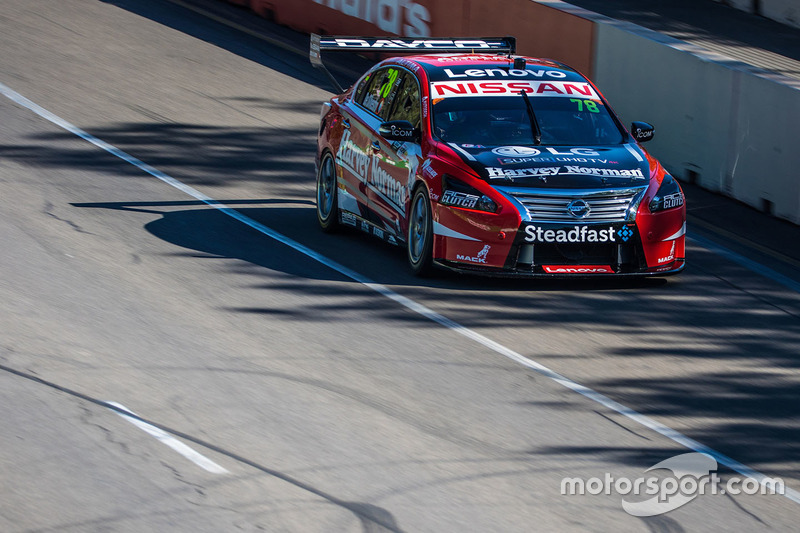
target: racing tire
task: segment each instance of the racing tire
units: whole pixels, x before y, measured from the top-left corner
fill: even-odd
[[[424,186],[416,187],[412,199],[409,216],[409,225],[407,242],[408,260],[412,270],[416,276],[423,277],[430,275],[433,269],[432,255],[433,247],[433,239],[431,205],[428,197],[427,190]]]
[[[336,231],[339,227],[338,191],[334,159],[330,152],[326,152],[323,156],[319,166],[316,182],[316,211],[319,224],[321,228],[324,232],[329,233]]]

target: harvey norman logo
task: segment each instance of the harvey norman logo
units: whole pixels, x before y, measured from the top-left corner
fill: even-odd
[[[518,95],[521,91],[531,96],[564,97],[595,99],[599,100],[599,97],[590,84],[583,82],[539,81],[518,80],[518,81],[499,80],[495,81],[467,81],[461,82],[451,81],[435,82],[431,83],[432,98],[464,97],[477,96],[501,96]]]
[[[351,171],[359,180],[367,184],[382,195],[399,210],[403,210],[407,198],[404,186],[381,167],[379,159],[368,155],[352,140],[350,130],[346,130],[343,135],[337,157],[339,164]]]
[[[566,166],[562,167],[541,167],[516,169],[493,167],[487,167],[487,171],[490,178],[507,178],[530,177],[552,176],[559,175],[582,175],[606,178],[619,178],[644,179],[644,175],[640,169],[634,169],[626,170],[603,168],[595,168],[576,166]]]

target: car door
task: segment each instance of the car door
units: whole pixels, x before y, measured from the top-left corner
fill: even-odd
[[[377,90],[375,86],[385,73],[380,69],[369,73],[360,81],[353,97],[342,102],[340,107],[342,132],[336,155],[336,160],[340,175],[338,200],[340,209],[356,214],[364,218],[369,218],[367,190],[370,164],[367,149],[371,140],[366,121],[369,120],[377,103],[372,95]]]
[[[372,139],[368,147],[371,165],[369,180],[368,196],[370,208],[382,221],[385,228],[404,240],[405,218],[417,168],[421,160],[421,149],[418,142],[404,141],[390,141],[379,136],[379,128],[381,123],[394,120],[408,120],[416,129],[420,127],[421,113],[420,87],[416,78],[411,72],[397,67],[398,76],[390,75],[387,80],[392,82],[390,86],[384,86],[384,91],[390,91],[370,128]]]
[[[387,114],[394,97],[394,87],[402,81],[400,69],[394,67],[383,67],[370,72],[359,85],[352,99],[341,106],[343,133],[336,156],[337,162],[341,170],[343,188],[339,190],[340,209],[350,211],[371,222],[383,225],[381,218],[375,214],[370,203],[369,194],[373,165],[373,144],[376,140],[379,126],[382,122],[381,115]]]

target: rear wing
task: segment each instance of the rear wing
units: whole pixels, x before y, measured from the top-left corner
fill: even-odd
[[[440,38],[407,38],[323,36],[316,34],[311,34],[309,57],[312,65],[325,73],[339,93],[344,92],[342,87],[324,65],[322,59],[322,51],[369,52],[418,53],[480,53],[514,54],[516,50],[516,39],[512,37],[470,38],[454,38],[450,39]]]

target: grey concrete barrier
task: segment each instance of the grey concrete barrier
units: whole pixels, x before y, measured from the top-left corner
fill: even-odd
[[[757,14],[785,24],[800,28],[800,2],[797,0],[715,0],[716,2],[724,4],[746,12]]]
[[[728,170],[730,180],[724,192],[751,205],[771,211],[776,215],[800,224],[800,150],[797,145],[800,140],[800,89],[742,71],[732,90],[738,93],[738,105],[731,110],[736,116],[729,155]]]
[[[796,0],[760,0],[760,14],[771,19],[800,28],[800,3]]]
[[[800,223],[800,152],[795,146],[800,136],[800,81],[755,68],[707,51],[701,48],[631,24],[595,15],[596,29],[594,75],[596,83],[625,121],[642,120],[656,124],[656,136],[647,148],[678,178],[695,182],[707,189],[720,192],[795,223]]]

